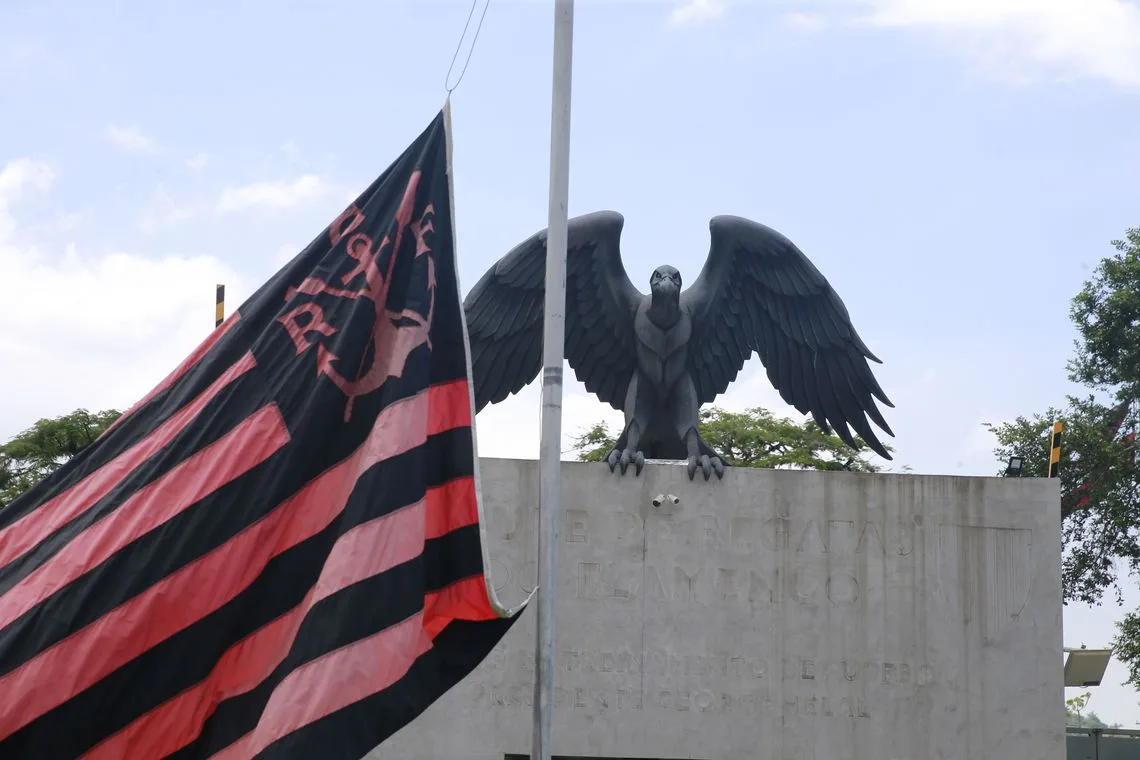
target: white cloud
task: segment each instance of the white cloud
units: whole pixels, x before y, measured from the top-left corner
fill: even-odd
[[[17,227],[10,209],[30,189],[47,190],[55,174],[47,165],[24,159],[11,162],[0,173],[0,219],[8,223],[0,233],[0,282],[13,284],[5,293],[6,324],[0,335],[0,356],[4,357],[5,375],[0,401],[0,441],[8,438],[42,417],[67,413],[77,407],[98,408],[130,406],[174,368],[213,328],[215,283],[226,282],[236,296],[246,288],[240,279],[219,260],[210,256],[166,256],[153,258],[123,251],[99,256],[86,255],[73,244],[50,255],[23,241],[29,231]]]
[[[24,189],[29,186],[32,190],[44,191],[50,188],[56,176],[55,172],[49,164],[29,158],[21,158],[9,162],[0,173],[0,203],[6,204],[21,197]]]
[[[719,397],[710,405],[730,411],[742,411],[747,408],[760,407],[767,409],[776,417],[785,417],[798,421],[807,418],[785,402],[769,381],[766,369],[754,354],[735,382]]]
[[[145,234],[152,234],[167,229],[196,216],[196,211],[193,206],[176,203],[163,186],[159,185],[154,191],[147,207],[144,211],[139,221],[139,227]]]
[[[64,233],[72,232],[81,224],[86,220],[87,214],[83,212],[69,212],[61,213],[57,218],[57,224],[56,228],[59,232]]]
[[[42,192],[48,190],[54,181],[56,175],[51,166],[46,163],[28,158],[21,158],[8,163],[0,173],[0,246],[15,233],[16,223],[10,212],[10,205],[23,198],[28,190]]]
[[[149,137],[136,127],[112,125],[107,126],[105,133],[106,138],[119,149],[129,152],[149,154],[156,154],[158,150],[157,144]]]
[[[293,260],[302,250],[305,246],[290,244],[286,244],[279,247],[272,260],[273,265],[279,268],[284,266]]]
[[[714,21],[723,16],[726,10],[726,4],[724,0],[689,0],[682,5],[676,7],[671,13],[669,19],[671,24],[675,26],[688,26],[697,25]]]
[[[539,447],[539,426],[537,413],[539,409],[539,383],[536,381],[518,393],[497,404],[487,406],[478,415],[476,421],[477,440],[480,457],[537,459]]]
[[[537,459],[539,454],[540,432],[539,418],[541,394],[541,380],[537,378],[518,393],[497,404],[487,406],[478,414],[476,427],[480,457]],[[572,442],[580,434],[597,422],[605,422],[616,435],[623,427],[623,413],[599,401],[577,382],[568,364],[564,364],[565,375],[568,380],[564,389],[561,445],[562,459],[575,460],[577,455],[571,451]]]
[[[1125,86],[1140,86],[1140,5],[1130,0],[858,0],[865,12],[856,16],[855,21],[886,29],[905,29],[929,33],[958,55],[966,56],[988,74],[1009,81],[1098,79]]]
[[[820,29],[826,25],[826,18],[823,14],[806,12],[791,12],[781,15],[781,21],[788,26],[805,31],[814,31]]]
[[[230,187],[223,190],[218,203],[218,211],[229,212],[257,209],[279,210],[289,208],[321,198],[333,189],[323,178],[313,174],[307,174],[291,181],[262,181],[239,187]]]
[[[194,171],[198,171],[205,167],[208,162],[208,155],[200,152],[186,161],[187,166]]]
[[[219,261],[209,256],[150,258],[122,252],[96,258],[83,256],[71,245],[55,262],[24,250],[0,248],[0,281],[20,284],[6,295],[6,304],[11,311],[7,327],[0,336],[0,354],[5,356],[4,394],[0,395],[0,440],[14,434],[41,417],[66,413],[75,408],[125,408],[144,395],[213,330],[213,295],[216,282],[236,283],[238,278]]]

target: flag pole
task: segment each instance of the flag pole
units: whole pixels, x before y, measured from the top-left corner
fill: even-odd
[[[542,397],[540,444],[538,582],[532,760],[551,760],[552,746],[551,742],[554,684],[555,605],[557,589],[557,549],[561,510],[561,432],[566,285],[565,279],[567,247],[573,17],[573,0],[555,0],[549,197],[545,284]]]

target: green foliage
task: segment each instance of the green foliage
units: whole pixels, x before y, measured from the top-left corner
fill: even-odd
[[[1085,713],[1076,713],[1066,709],[1066,725],[1081,728],[1121,728],[1120,724],[1107,725],[1095,712],[1091,711]]]
[[[1071,380],[1093,388],[1113,393],[1118,400],[1132,400],[1140,397],[1140,228],[1128,229],[1125,239],[1112,241],[1116,254],[1102,260],[1073,301],[1070,314],[1078,330],[1077,353],[1068,365]]]
[[[1135,610],[1125,614],[1124,618],[1117,624],[1117,634],[1114,644],[1114,657],[1127,665],[1129,669],[1129,675],[1127,682],[1135,686],[1140,684],[1140,615]]]
[[[121,414],[116,410],[108,410],[92,413],[84,409],[79,409],[69,414],[54,418],[42,419],[0,447],[0,509],[47,477],[67,461],[96,440]]]
[[[1067,713],[1067,725],[1070,725],[1082,728],[1121,728],[1119,723],[1111,725],[1105,723],[1093,710],[1089,712],[1073,716],[1071,720]]]
[[[1055,418],[1066,424],[1062,440],[1061,480],[1064,553],[1063,566],[1063,598],[1096,605],[1111,587],[1119,604],[1122,600],[1118,567],[1135,576],[1140,569],[1140,469],[1137,465],[1136,444],[1127,435],[1140,429],[1135,401],[1140,400],[1140,228],[1129,229],[1124,240],[1111,241],[1116,253],[1102,260],[1071,302],[1070,316],[1077,330],[1076,352],[1067,365],[1070,379],[1093,393],[1083,398],[1069,397],[1064,407],[990,427],[999,439],[995,454],[1004,463],[1013,454],[1024,456],[1024,475],[1043,476],[1047,466],[1048,428]],[[1140,687],[1140,614],[1130,611],[1119,625],[1115,642],[1116,656],[1130,668],[1129,683]],[[1120,430],[1111,430],[1112,408],[1119,404],[1126,412]]]
[[[784,418],[777,418],[767,410],[757,407],[741,412],[730,412],[715,408],[703,409],[700,414],[700,433],[708,445],[720,453],[728,465],[742,467],[829,470],[879,471],[880,467],[869,460],[873,453],[863,441],[856,439],[860,449],[852,450],[836,436],[825,434],[811,418],[800,423]],[[602,462],[615,446],[616,438],[603,423],[596,423],[576,438],[573,445],[580,461]]]
[[[1091,696],[1091,692],[1085,692],[1074,696],[1065,700],[1065,707],[1066,725],[1081,727],[1083,724],[1082,714]]]
[[[1084,692],[1065,700],[1065,711],[1066,725],[1083,728],[1121,728],[1120,724],[1108,725],[1092,711],[1085,711],[1091,696],[1091,692]]]
[[[1065,549],[1062,568],[1063,588],[1066,601],[1099,602],[1105,590],[1115,586],[1118,594],[1117,560],[1125,560],[1131,571],[1140,570],[1140,500],[1137,493],[1138,478],[1133,446],[1120,444],[1104,436],[1112,417],[1110,411],[1091,397],[1084,399],[1070,397],[1064,409],[1051,408],[1030,418],[1019,417],[1012,422],[987,426],[999,441],[995,451],[1003,469],[1010,456],[1023,457],[1023,477],[1045,477],[1048,470],[1050,432],[1054,420],[1064,420],[1060,469],[1062,499],[1062,533]]]
[[[616,438],[609,433],[604,422],[598,422],[582,433],[574,440],[573,450],[577,451],[579,461],[590,462],[603,462],[613,448]]]

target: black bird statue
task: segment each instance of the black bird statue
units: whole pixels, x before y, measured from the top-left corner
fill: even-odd
[[[699,408],[725,391],[755,350],[765,367],[770,381],[787,403],[813,418],[826,433],[834,430],[847,445],[857,447],[849,426],[880,456],[891,459],[866,418],[893,436],[872,397],[892,407],[866,360],[880,362],[857,335],[844,304],[823,275],[788,238],[763,225],[735,216],[716,216],[710,222],[711,250],[696,283],[683,291],[680,273],[672,266],[659,266],[650,277],[650,295],[644,295],[630,281],[621,262],[620,239],[625,219],[615,211],[601,211],[570,219],[568,234],[565,357],[587,390],[625,414],[625,426],[607,460],[611,470],[641,472],[645,459],[686,460],[690,479],[701,469],[706,481],[714,471],[721,478],[726,464],[699,436]],[[472,355],[476,411],[506,398],[536,378],[541,367],[546,241],[545,229],[517,246],[486,272],[464,301]]]

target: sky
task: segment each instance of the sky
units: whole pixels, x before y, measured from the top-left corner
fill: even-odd
[[[883,361],[874,371],[896,408],[887,410],[896,456],[890,470],[992,476],[1000,467],[984,424],[1038,412],[1073,391],[1063,368],[1074,347],[1067,303],[1126,228],[1139,224],[1135,171],[1140,155],[1140,5],[1130,0],[640,0],[577,0],[575,18],[570,214],[611,208],[624,214],[623,260],[632,280],[646,291],[653,267],[672,263],[690,283],[708,255],[710,217],[736,213],[780,230],[806,253],[839,291],[862,338]],[[225,283],[231,310],[311,240],[420,133],[443,105],[447,70],[471,7],[466,0],[271,2],[267,0],[105,0],[99,3],[7,0],[0,4],[0,352],[0,441],[37,420],[77,409],[126,408],[159,381],[213,329],[214,283]],[[547,225],[553,3],[492,0],[465,75],[452,96],[459,277],[467,287],[514,245]],[[538,382],[478,416],[481,456],[537,457]],[[1065,612],[1065,644],[1099,646],[1111,639],[1119,611],[1109,598],[1104,608],[1070,605]],[[1136,727],[1140,700],[1116,662],[1088,705],[1105,720]],[[759,405],[789,415],[755,357],[716,405],[735,410]],[[621,417],[571,382],[564,401],[564,444],[595,420],[619,424]],[[1140,604],[1140,593],[1128,582],[1125,604]]]

